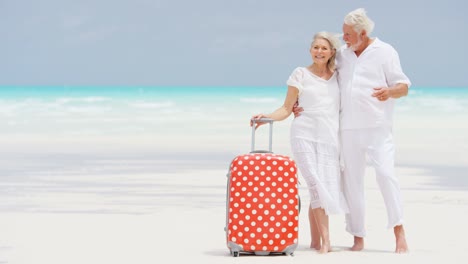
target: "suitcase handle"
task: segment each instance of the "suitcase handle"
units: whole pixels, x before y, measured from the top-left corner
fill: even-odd
[[[251,152],[249,153],[272,153],[272,144],[273,124],[274,120],[270,118],[261,118],[257,120],[253,119],[251,119],[252,123],[252,133]],[[265,122],[269,123],[269,150],[255,150],[255,126],[256,122]]]

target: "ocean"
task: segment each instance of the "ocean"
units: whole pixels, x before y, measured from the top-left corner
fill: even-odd
[[[282,105],[287,87],[45,87],[14,87],[2,86],[0,90],[0,142],[3,146],[2,154],[31,152],[64,153],[82,152],[135,153],[175,153],[181,157],[186,152],[188,157],[208,155],[208,159],[225,158],[241,152],[250,151],[251,132],[248,119],[254,114],[271,112]],[[456,88],[442,87],[436,88],[412,87],[408,96],[397,100],[395,119],[395,134],[402,146],[403,160],[410,162],[415,160],[414,151],[427,149],[428,145],[437,146],[443,151],[454,144],[467,151],[468,88]],[[290,154],[288,137],[291,118],[274,125],[274,150]],[[267,138],[266,129],[258,132],[258,144],[263,148]],[[457,164],[464,163],[466,159],[456,158]]]

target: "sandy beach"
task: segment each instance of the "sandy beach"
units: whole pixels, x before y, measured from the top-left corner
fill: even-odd
[[[386,212],[370,168],[366,183],[367,201],[367,220],[368,234],[365,251],[359,252],[349,252],[352,239],[344,230],[344,218],[340,216],[331,216],[331,231],[333,252],[327,255],[320,255],[308,248],[309,238],[306,214],[300,213],[299,247],[294,256],[242,256],[238,258],[231,257],[225,243],[225,190],[227,169],[208,169],[192,168],[188,165],[170,169],[154,163],[152,158],[142,159],[124,159],[84,158],[79,156],[61,160],[60,165],[52,164],[50,156],[41,161],[36,159],[23,159],[24,171],[17,170],[12,177],[2,181],[0,229],[0,263],[48,263],[270,263],[309,263],[317,261],[321,263],[376,263],[440,263],[446,261],[459,264],[468,256],[466,240],[468,215],[468,182],[461,182],[455,187],[441,184],[438,177],[429,170],[404,167],[398,167],[404,197],[407,235],[411,253],[399,255],[393,253],[394,243],[392,231],[386,229]],[[299,191],[302,198],[307,201],[307,192],[302,186]],[[14,170],[17,164],[5,163],[1,167]],[[303,213],[308,206],[303,204]]]

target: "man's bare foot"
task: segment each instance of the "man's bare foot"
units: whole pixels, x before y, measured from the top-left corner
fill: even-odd
[[[351,248],[350,250],[353,251],[361,251],[364,247],[364,238],[360,237],[354,236],[354,244]]]
[[[321,248],[321,244],[319,243],[312,242],[310,246],[311,249],[320,250]]]
[[[396,240],[396,246],[395,253],[401,254],[403,253],[407,253],[408,251],[408,246],[406,241],[404,229],[402,225],[400,225],[394,227],[394,232]]]
[[[319,253],[321,254],[325,254],[332,251],[331,247],[329,243],[324,243],[320,249]]]

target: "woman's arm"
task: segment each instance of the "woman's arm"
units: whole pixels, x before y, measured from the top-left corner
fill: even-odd
[[[298,97],[299,91],[296,87],[292,86],[288,86],[288,89],[286,97],[283,105],[279,108],[273,112],[269,114],[258,114],[253,116],[252,119],[259,119],[263,117],[270,118],[276,121],[281,121],[285,119],[291,115],[293,107],[296,102]],[[256,122],[256,128],[266,123],[264,122]],[[253,125],[251,121],[251,126]]]

